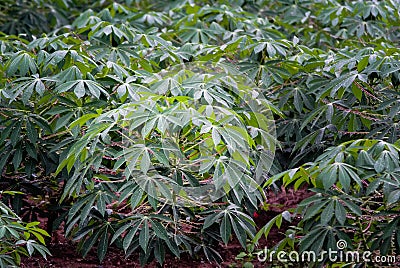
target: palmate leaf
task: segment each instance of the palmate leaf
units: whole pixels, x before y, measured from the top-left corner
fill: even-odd
[[[207,259],[221,261],[215,244],[228,243],[235,235],[243,247],[255,233],[250,213],[268,205],[265,187],[315,187],[316,197],[305,202],[294,238],[287,237],[294,249],[299,238],[303,248],[318,250],[334,248],[336,240],[348,233],[361,249],[368,244],[388,252],[398,250],[390,243],[400,241],[398,232],[393,231],[393,219],[398,211],[399,167],[398,154],[399,88],[398,5],[395,1],[359,1],[339,3],[335,1],[298,1],[248,1],[239,6],[231,1],[216,1],[211,5],[205,1],[176,1],[172,2],[136,1],[134,5],[111,3],[86,3],[83,9],[71,0],[52,3],[20,1],[15,5],[8,0],[2,6],[0,46],[0,74],[4,74],[0,85],[0,168],[6,188],[21,187],[27,198],[10,197],[10,204],[35,200],[39,190],[52,200],[60,185],[64,188],[59,206],[71,213],[67,218],[67,232],[77,234],[84,255],[96,244],[100,260],[104,258],[109,238],[123,247],[127,255],[138,251],[142,265],[154,257],[162,264],[169,252],[177,256],[183,251],[195,254],[202,250]],[[161,74],[172,65],[200,60],[238,65],[259,88],[250,89],[266,98],[265,105],[272,110],[278,126],[277,139],[282,143],[271,172],[265,171],[272,161],[261,147],[274,140],[260,130],[252,115],[245,107],[248,100],[226,76],[207,78],[184,70],[168,78]],[[212,179],[218,189],[232,190],[220,200],[205,207],[179,207],[165,201],[176,197],[175,185],[198,187]],[[6,229],[0,225],[0,233],[17,240],[22,227]],[[278,216],[261,231],[268,233],[272,225],[281,227],[285,213]],[[366,227],[375,234],[364,244]],[[267,181],[261,188],[254,184],[254,177]],[[23,247],[12,245],[10,252],[16,252]],[[276,247],[284,251],[286,245],[284,241]],[[29,237],[42,241],[33,232]],[[174,218],[168,222],[163,216]],[[233,202],[238,208],[228,207]],[[364,140],[365,136],[377,140]]]
[[[204,222],[203,229],[205,230],[209,228],[214,224],[218,222],[220,223],[219,233],[223,241],[226,245],[228,243],[232,234],[232,229],[233,229],[239,240],[242,246],[245,248],[247,238],[249,235],[251,239],[254,232],[254,221],[248,216],[244,213],[240,211],[239,207],[232,204],[226,209],[218,213],[212,214],[206,217]]]
[[[16,54],[14,58],[10,61],[8,66],[7,73],[9,76],[13,76],[19,69],[19,75],[23,77],[24,76],[30,71],[31,74],[35,74],[37,70],[37,66],[35,60],[29,53],[21,51],[20,53]]]
[[[116,27],[113,25],[107,25],[107,22],[103,22],[102,24],[98,25],[97,24],[96,31],[94,31],[93,37],[102,37],[103,35],[108,36],[112,34],[121,39],[121,38],[128,39],[128,36],[122,31],[117,27]]]
[[[46,56],[44,63],[44,68],[50,68],[50,64],[54,66],[63,62],[65,62],[65,58],[68,56],[72,58],[71,59],[75,61],[82,62],[83,64],[83,59],[77,51],[73,50],[58,50]]]
[[[108,239],[108,227],[106,224],[105,227],[101,229],[103,233],[100,235],[99,242],[97,250],[97,253],[99,261],[101,262],[103,261],[106,254],[107,253],[109,237]]]
[[[278,214],[278,215],[274,217],[265,224],[255,235],[252,241],[254,242],[252,243],[257,243],[263,235],[264,235],[267,239],[270,232],[274,225],[279,228],[281,227],[282,219],[283,218],[286,220],[285,216],[284,218],[283,216],[283,212],[282,214]]]
[[[168,234],[165,228],[162,224],[157,221],[153,220],[150,220],[151,225],[153,230],[157,237],[158,237],[166,241],[169,239]]]
[[[327,224],[332,219],[333,215],[335,202],[334,201],[330,201],[327,206],[322,210],[321,217],[321,223],[323,224]]]
[[[10,99],[10,103],[16,100],[16,98],[21,96],[23,103],[26,104],[31,97],[34,92],[35,92],[41,96],[43,95],[46,89],[45,82],[51,82],[55,80],[49,78],[43,77],[45,78],[40,78],[38,74],[35,74],[30,77],[19,78],[13,81],[3,92],[4,96],[9,99]]]
[[[318,226],[314,229],[301,240],[300,245],[300,251],[310,250],[316,252],[320,252],[325,241],[325,239],[329,232],[330,231],[326,230],[324,226]]]
[[[272,41],[260,41],[253,45],[251,45],[246,49],[254,47],[254,53],[258,54],[259,53],[265,49],[268,54],[269,57],[272,58],[276,55],[278,54],[285,57],[287,54],[288,50],[290,47],[290,43],[284,40],[282,41],[274,40],[270,40]]]
[[[291,75],[286,69],[279,67],[281,60],[272,60],[262,64],[250,62],[244,62],[240,64],[240,70],[242,71],[255,81],[262,81],[265,87],[271,86],[274,82],[280,84]]]
[[[126,149],[121,155],[124,159],[121,161],[129,161],[127,168],[125,172],[126,176],[129,177],[133,176],[132,172],[135,170],[139,169],[140,170],[146,175],[149,170],[151,165],[151,161],[149,151],[151,151],[151,148],[146,146],[145,144],[134,144],[130,149]]]
[[[303,219],[305,220],[309,220],[313,218],[316,215],[320,213],[320,209],[326,205],[329,201],[330,200],[324,200],[324,198],[319,198],[322,200],[318,203],[314,204],[310,207],[307,209],[306,214],[305,214]]]
[[[139,221],[136,221],[132,227],[129,231],[124,238],[123,243],[123,247],[125,252],[127,251],[133,241],[134,236],[135,236],[139,229],[140,225],[141,224],[143,220]]]
[[[139,234],[139,244],[145,253],[146,252],[148,251],[147,245],[148,247],[150,237],[149,224],[149,220],[146,218],[145,217],[142,223],[142,227],[141,230]]]
[[[90,95],[96,98],[99,98],[101,93],[102,93],[106,96],[110,96],[109,95],[105,89],[103,89],[101,85],[94,81],[90,80],[75,80],[77,81],[72,81],[66,82],[57,86],[55,90],[59,93],[61,93],[73,90],[73,91],[78,98],[82,98],[84,96],[89,94]]]
[[[157,239],[157,241],[155,245],[154,251],[154,255],[158,263],[160,263],[160,265],[164,265],[163,264],[165,260],[165,248],[163,244],[160,239]]]
[[[226,214],[222,217],[221,222],[220,229],[220,233],[222,240],[225,244],[228,244],[229,238],[230,240],[231,232],[231,225],[229,217],[229,214],[225,213]]]
[[[58,74],[55,77],[57,82],[62,83],[70,81],[73,81],[82,79],[82,73],[80,69],[76,66],[72,66],[62,71]]]
[[[392,191],[387,198],[387,201],[388,205],[392,205],[399,202],[400,198],[400,189],[398,189],[393,191]]]
[[[360,74],[355,71],[354,71],[344,75],[342,75],[333,80],[322,91],[318,93],[317,98],[321,99],[329,95],[330,97],[334,97],[337,93],[340,88],[347,89],[351,86],[353,82],[357,79],[364,82],[367,82],[367,76],[364,74]]]
[[[200,22],[196,27],[189,26],[185,26],[180,29],[180,34],[179,32],[180,37],[184,43],[190,42],[195,43],[201,43],[208,44],[210,40],[216,40],[219,33],[218,31],[212,29],[208,29],[204,27]]]
[[[98,230],[97,230],[90,236],[86,239],[82,245],[82,254],[84,258],[89,252],[98,240],[102,232]]]
[[[345,223],[347,215],[346,216],[346,211],[343,205],[337,200],[335,202],[335,209],[334,214],[336,218],[339,223],[339,224],[343,225]],[[322,216],[321,217],[322,219]]]

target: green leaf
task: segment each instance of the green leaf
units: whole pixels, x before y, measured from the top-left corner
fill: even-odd
[[[148,221],[146,218],[143,222],[142,230],[140,231],[139,238],[139,243],[144,252],[147,252],[148,248],[147,247],[149,242],[149,238],[150,238]]]
[[[46,120],[39,116],[35,116],[30,118],[32,119],[32,120],[36,122],[36,123],[44,133],[46,133],[46,132],[50,134],[52,133],[52,129]]]
[[[26,121],[26,125],[27,135],[28,137],[31,142],[31,143],[35,144],[37,141],[37,139],[38,135],[36,130],[32,123],[28,120]]]
[[[340,202],[336,200],[335,205],[335,216],[338,221],[342,226],[346,220],[346,211],[344,207]]]
[[[306,213],[304,217],[304,220],[308,220],[315,216],[316,215],[320,213],[321,213],[321,208],[326,205],[329,201],[330,200],[321,200],[320,203],[315,204],[311,206],[308,208],[307,209]]]
[[[115,232],[112,238],[111,239],[110,244],[112,244],[116,239],[121,238],[122,234],[126,231],[127,231],[127,229],[131,227],[131,225],[128,221],[128,223],[126,223],[115,231]]]
[[[180,256],[180,251],[174,240],[169,240],[165,241],[169,249],[175,256],[179,258]]]
[[[350,210],[358,216],[362,216],[362,212],[359,206],[355,205],[352,201],[344,199],[341,199]]]
[[[321,224],[328,224],[332,218],[334,213],[334,201],[332,201],[322,210],[321,217]]]
[[[86,239],[82,246],[82,256],[85,257],[90,250],[98,240],[99,236],[102,233],[99,230],[93,234]]]
[[[217,221],[222,215],[218,213],[213,213],[215,214],[212,214],[206,217],[204,221],[203,228],[204,229],[206,229],[212,225],[217,222]]]
[[[99,116],[99,114],[89,113],[90,114],[85,114],[71,123],[69,126],[69,129],[75,128],[73,127],[80,125],[78,126],[83,126],[85,124],[91,119],[95,118]]]
[[[56,92],[61,93],[68,91],[72,88],[78,83],[80,82],[74,81],[70,81],[62,84],[61,84],[55,88],[55,90]]]
[[[258,44],[258,45],[254,47],[254,53],[258,54],[260,51],[261,53],[262,49],[263,51],[266,45],[266,43],[262,43]]]
[[[303,251],[310,249],[316,242],[322,238],[321,235],[321,228],[315,228],[301,239],[300,242],[300,250]]]
[[[390,206],[391,205],[398,202],[400,198],[400,189],[397,189],[397,190],[390,192],[390,193],[387,198],[387,202]]]
[[[222,218],[220,228],[220,234],[222,239],[225,244],[228,244],[231,233],[231,225],[229,220],[229,216],[226,212]]]
[[[57,130],[63,127],[66,127],[70,120],[74,115],[74,113],[68,113],[58,119],[54,130],[56,131]]]
[[[362,91],[357,85],[353,84],[352,87],[352,91],[355,97],[360,101],[362,100],[362,95],[363,97]]]
[[[157,261],[160,265],[164,265],[163,264],[165,260],[165,247],[160,240],[157,240],[157,241],[154,248],[154,255]]]
[[[78,98],[82,98],[85,94],[85,85],[83,81],[82,80],[77,83],[76,84],[74,88],[74,92],[75,94]]]
[[[277,215],[275,223],[278,228],[281,228],[282,220],[283,219],[282,214],[278,214],[280,215]]]
[[[140,164],[140,170],[145,174],[146,174],[150,167],[151,163],[149,152],[148,152],[147,149],[143,150],[142,158]]]
[[[358,62],[357,67],[358,72],[362,72],[368,64],[369,60],[369,56],[366,56],[364,57]]]
[[[29,240],[26,242],[26,247],[28,251],[29,256],[33,256],[32,255],[34,251],[33,243],[35,243],[35,241]]]
[[[155,234],[160,238],[164,240],[168,240],[169,239],[168,236],[167,231],[166,231],[164,226],[158,222],[156,221],[150,220],[151,224]]]
[[[343,188],[345,192],[348,192],[350,188],[350,177],[347,172],[346,172],[344,167],[341,165],[339,165],[338,168],[338,173],[339,181]]]
[[[335,165],[331,165],[327,167],[329,168],[324,169],[324,171],[317,177],[320,178],[322,180],[323,184],[325,190],[327,190],[336,182],[337,178],[337,166]]]
[[[102,234],[101,234],[97,250],[97,253],[100,263],[103,262],[105,256],[107,252],[108,246],[108,231],[107,233],[108,228],[106,227]]]
[[[18,142],[19,141],[21,137],[20,138],[21,125],[23,125],[19,122],[17,123],[16,123],[15,127],[12,133],[11,134],[10,140],[13,147],[15,147]]]
[[[134,209],[139,205],[141,200],[142,200],[143,194],[143,190],[140,188],[139,188],[134,192],[133,193],[131,197],[130,202],[132,209]]]
[[[236,220],[231,218],[231,223],[237,239],[238,239],[240,243],[243,248],[246,248],[246,242],[247,236],[245,231],[243,227],[235,221]]]
[[[14,170],[17,170],[21,163],[22,159],[22,150],[19,146],[15,151],[14,154],[12,161],[14,168]]]
[[[126,253],[128,249],[131,246],[132,242],[132,241],[134,237],[138,231],[142,222],[143,221],[137,221],[132,227],[126,235],[123,240],[123,248]],[[117,239],[116,238],[114,235],[113,240]]]
[[[382,154],[381,155],[376,161],[374,165],[374,168],[377,173],[382,173],[386,168],[386,164],[387,166],[386,160],[384,156],[386,155]]]

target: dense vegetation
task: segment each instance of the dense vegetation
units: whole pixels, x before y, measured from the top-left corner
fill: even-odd
[[[275,226],[300,216],[302,220],[286,231],[286,238],[275,246],[280,249],[321,250],[335,247],[339,239],[346,240],[349,249],[379,251],[381,255],[400,254],[400,168],[399,164],[400,68],[400,1],[341,1],[329,0],[313,1],[269,0],[251,1],[92,1],[10,1],[0,2],[0,171],[0,267],[20,264],[21,255],[50,254],[43,244],[52,231],[64,226],[66,236],[79,242],[78,248],[84,256],[95,246],[101,263],[109,246],[121,248],[127,256],[138,251],[142,265],[154,259],[163,264],[166,252],[178,256],[188,253],[194,258],[203,253],[209,261],[222,261],[217,249],[220,242],[228,244],[235,236],[245,250],[251,248]],[[315,194],[296,207],[277,216],[261,228],[257,228],[252,217],[256,210],[268,210],[266,190],[306,186]],[[204,187],[205,183],[221,194],[204,200],[193,200],[188,189]],[[246,80],[240,87],[225,77],[228,72]],[[47,219],[47,231],[38,228],[38,217]],[[275,153],[272,167],[266,154]],[[272,138],[275,134],[277,141],[276,152]],[[276,128],[268,122],[273,116]]]

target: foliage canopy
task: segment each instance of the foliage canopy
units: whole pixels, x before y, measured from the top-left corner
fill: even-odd
[[[278,249],[293,248],[319,251],[335,247],[339,238],[347,241],[349,247],[361,250],[379,250],[382,255],[400,253],[400,168],[399,164],[400,68],[400,4],[398,0],[374,1],[293,1],[289,0],[267,1],[141,1],[28,1],[20,0],[1,2],[0,71],[0,168],[1,172],[0,233],[0,266],[20,263],[20,254],[31,255],[35,250],[45,256],[49,252],[43,245],[47,232],[37,227],[37,217],[48,217],[49,233],[65,222],[65,234],[79,242],[78,247],[84,256],[96,245],[99,261],[104,260],[109,244],[121,248],[128,255],[139,251],[142,265],[154,259],[163,264],[167,252],[179,256],[187,252],[195,258],[200,252],[210,261],[222,261],[216,246],[221,242],[227,244],[235,236],[243,247],[257,243],[261,236],[267,236],[273,225],[280,227],[283,221],[302,216],[296,227],[286,230],[287,237],[277,245]],[[175,72],[172,77],[159,75],[164,71],[187,62],[198,63],[223,64],[246,74],[256,86],[258,95],[264,99],[259,109],[271,110],[275,121],[278,145],[271,170],[257,169],[264,138],[268,140],[243,105],[255,99],[250,90],[235,92],[223,78],[210,79],[189,71]],[[229,178],[263,176],[264,182],[255,190],[250,183],[233,184],[230,191],[211,204],[185,207],[165,202],[174,193],[165,183],[197,186],[212,179],[216,184],[225,173]],[[258,230],[252,217],[254,211],[267,207],[266,191],[270,188],[307,186],[315,195],[303,201],[297,208],[280,214]],[[249,127],[241,132],[230,120],[236,120]],[[250,151],[246,157],[240,155],[243,142]],[[224,158],[236,163],[235,168],[224,164]],[[182,127],[177,137],[172,135],[176,126]],[[145,185],[140,185],[138,179],[145,174]],[[139,139],[120,139],[127,136]]]

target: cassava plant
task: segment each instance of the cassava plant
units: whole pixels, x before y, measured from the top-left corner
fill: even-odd
[[[296,1],[286,0],[228,1],[128,1],[18,1],[14,4],[9,1],[0,4],[1,19],[0,52],[0,163],[2,191],[19,191],[23,194],[1,196],[1,200],[13,221],[20,218],[34,227],[38,218],[46,218],[48,232],[55,230],[64,222],[65,234],[78,243],[78,248],[84,256],[96,248],[99,260],[103,261],[110,246],[120,247],[127,255],[139,253],[142,266],[153,259],[163,264],[167,253],[177,256],[188,253],[194,258],[204,256],[210,261],[220,262],[219,243],[229,244],[235,236],[244,250],[251,239],[256,245],[262,235],[268,235],[273,225],[281,226],[282,221],[300,217],[300,222],[286,231],[287,237],[277,247],[320,251],[335,246],[339,239],[345,240],[350,249],[379,251],[383,254],[398,254],[400,246],[399,217],[399,72],[399,0],[373,1]],[[295,209],[280,214],[264,225],[256,226],[252,218],[255,210],[268,207],[266,193],[270,188],[307,186],[315,195],[305,200]],[[7,261],[19,262],[17,255],[7,255]],[[330,262],[325,259],[319,265]]]

